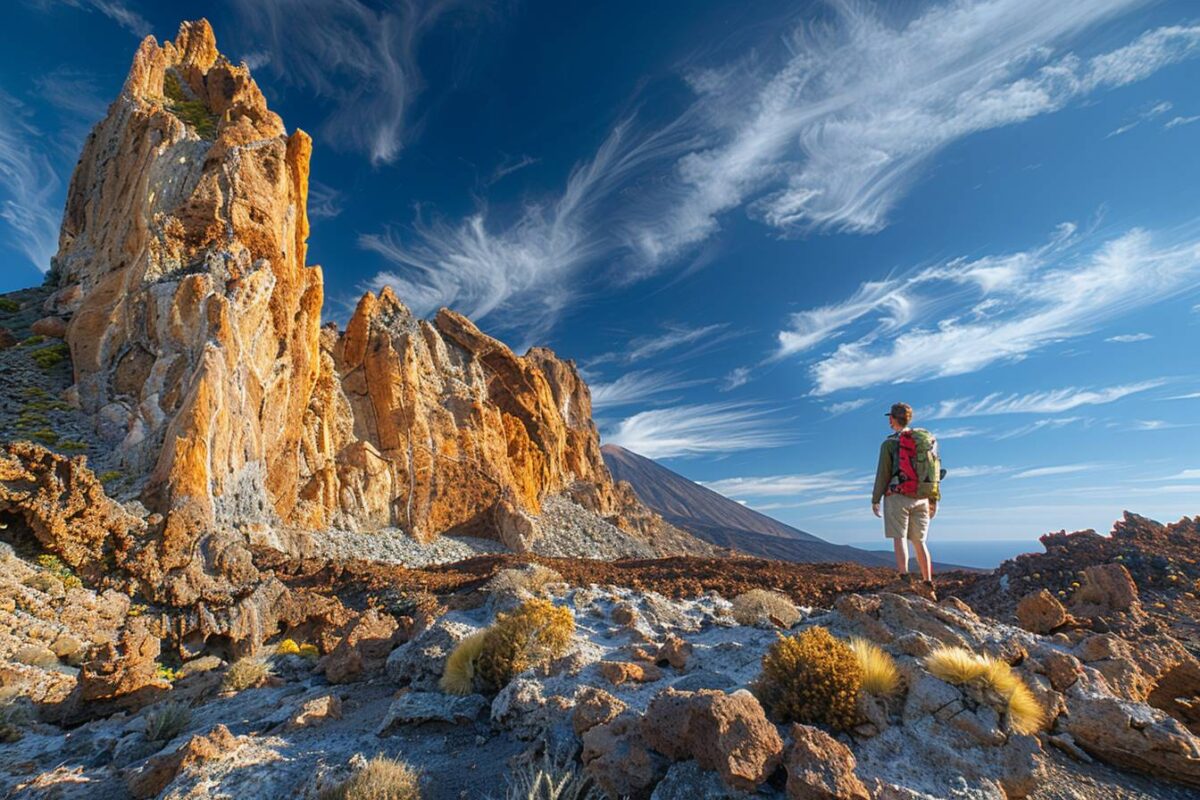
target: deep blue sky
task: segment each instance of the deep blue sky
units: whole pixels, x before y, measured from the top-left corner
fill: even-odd
[[[83,137],[119,90],[140,35],[172,38],[181,20],[207,16],[226,55],[246,62],[284,123],[314,133],[311,259],[326,269],[326,317],[343,322],[362,290],[390,284],[421,314],[450,304],[517,348],[544,343],[581,364],[593,386],[602,434],[774,516],[834,540],[862,542],[880,537],[865,494],[888,404],[905,399],[940,437],[949,477],[934,536],[949,540],[1033,537],[1051,529],[1108,528],[1123,507],[1164,519],[1199,512],[1200,286],[1200,14],[1187,2],[968,0],[956,3],[438,3],[419,6],[355,0],[234,0],[198,4],[121,0],[15,0],[0,11],[8,35],[0,67],[0,292],[39,282],[53,252],[67,183]]]

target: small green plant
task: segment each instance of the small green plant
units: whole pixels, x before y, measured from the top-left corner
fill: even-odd
[[[183,677],[183,671],[170,667],[160,663],[156,663],[155,674],[157,678],[173,683]]]
[[[222,690],[232,692],[238,692],[261,685],[273,674],[271,666],[264,660],[251,657],[244,657],[231,664],[222,682]]]
[[[4,297],[0,297],[0,312],[12,314],[20,310],[21,306],[18,302],[10,298]]]
[[[48,397],[48,392],[40,387],[32,386],[27,386],[21,390],[22,396],[28,399],[40,399]]]
[[[309,660],[317,660],[320,656],[320,652],[316,645],[309,643],[304,643],[299,646],[298,655]]]
[[[184,704],[172,701],[159,704],[145,713],[144,720],[146,738],[152,742],[169,742],[183,732],[190,723],[192,716],[190,709]]]
[[[189,98],[175,74],[169,70],[164,77],[164,94],[168,100],[167,107],[178,118],[196,130],[197,135],[204,139],[211,140],[216,137],[218,117],[210,111],[202,100]]]
[[[735,597],[732,602],[734,619],[741,625],[754,626],[776,625],[785,628],[790,628],[800,621],[802,615],[789,598],[777,592],[760,589],[753,589]]]
[[[543,599],[530,599],[511,612],[498,614],[495,622],[486,632],[476,667],[480,685],[483,689],[500,690],[517,674],[532,667],[542,665],[565,654],[574,636],[575,622],[570,610]]]
[[[862,638],[853,638],[850,643],[863,674],[862,685],[863,690],[878,697],[889,697],[897,692],[900,680],[899,673],[892,656],[874,643]]]
[[[460,641],[447,659],[439,686],[446,694],[465,695],[475,692],[475,682],[478,664],[488,632],[484,630],[470,635]]]
[[[48,446],[53,446],[58,443],[59,437],[57,433],[49,429],[44,428],[31,432],[30,436],[31,438]]]
[[[122,477],[122,473],[115,470],[109,470],[111,471],[106,471],[98,475],[97,478],[102,484],[108,484],[120,480]]]
[[[504,800],[603,800],[604,795],[585,774],[579,772],[570,761],[563,759],[556,760],[545,755],[540,763],[532,762],[507,776]]]
[[[89,445],[84,442],[76,440],[60,440],[57,445],[58,449],[69,452],[85,452],[89,449]]]
[[[68,589],[81,587],[82,583],[69,566],[65,565],[56,555],[46,553],[38,556],[35,563],[59,581]]]
[[[320,800],[420,800],[421,795],[418,774],[404,763],[378,754],[365,767],[339,786],[323,791],[320,795]]]
[[[127,613],[127,617],[134,617],[134,618],[143,616],[149,609],[147,605],[135,603],[131,605]]]
[[[837,730],[848,730],[858,723],[857,699],[862,685],[863,673],[854,652],[850,646],[832,636],[827,629],[817,626],[790,637],[783,637],[771,645],[762,660],[762,670],[753,687],[755,693],[771,713],[780,721],[827,725]]]
[[[33,347],[41,344],[46,341],[46,337],[43,335],[32,335],[20,343],[22,347]]]
[[[32,352],[31,356],[40,368],[47,371],[52,369],[68,359],[69,353],[69,349],[66,344],[61,342],[46,347],[40,348]]]
[[[989,691],[1001,701],[996,711],[1007,715],[1013,730],[1023,734],[1035,734],[1046,722],[1045,711],[1027,685],[1008,663],[988,655],[977,654],[962,647],[942,646],[930,653],[924,660],[926,669],[937,678],[956,685],[972,686]]]

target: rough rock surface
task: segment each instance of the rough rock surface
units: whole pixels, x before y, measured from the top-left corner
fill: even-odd
[[[752,791],[768,778],[782,760],[783,744],[773,724],[768,721],[758,700],[745,690],[728,694],[718,691],[681,692],[668,688],[649,704],[643,724],[643,737],[654,749],[675,760],[693,759],[703,768],[717,771],[731,788]]]
[[[855,773],[856,761],[850,749],[821,730],[805,725],[793,725],[790,734],[792,742],[786,757],[787,779],[787,792],[789,800],[869,800],[870,795],[865,786]]]
[[[1062,603],[1046,589],[1041,589],[1022,598],[1015,609],[1018,619],[1022,627],[1034,633],[1047,634],[1067,623],[1070,617]]]

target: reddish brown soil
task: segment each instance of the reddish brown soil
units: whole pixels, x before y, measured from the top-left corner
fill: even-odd
[[[525,563],[539,563],[557,570],[570,585],[611,585],[654,591],[673,598],[694,597],[713,590],[729,598],[753,588],[769,588],[786,594],[802,605],[828,607],[838,595],[851,592],[906,589],[891,570],[851,564],[805,564],[744,558],[673,557],[661,559],[600,561],[509,555],[485,556],[445,565],[417,569],[359,561],[333,564],[322,561],[284,561],[264,550],[255,561],[274,570],[288,585],[335,593],[350,606],[362,606],[367,597],[388,590],[426,590],[442,596],[477,589],[501,569]],[[939,592],[960,593],[978,576],[970,572],[948,572],[936,577]]]

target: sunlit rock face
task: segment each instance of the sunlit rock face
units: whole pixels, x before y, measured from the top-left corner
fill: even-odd
[[[55,265],[59,289],[49,304],[71,319],[66,333],[75,369],[74,396],[134,475],[145,475],[145,501],[167,515],[165,538],[180,541],[180,556],[199,529],[283,524],[316,529],[332,526],[363,530],[396,524],[422,540],[450,531],[493,533],[522,514],[538,514],[542,497],[570,489],[579,502],[630,527],[641,507],[614,486],[600,455],[588,390],[573,366],[538,348],[521,357],[456,313],[443,310],[432,322],[415,318],[389,290],[364,296],[344,333],[321,327],[322,273],[306,263],[306,205],[311,139],[300,130],[289,135],[244,66],[234,65],[219,53],[208,22],[183,23],[175,42],[143,41],[121,94],[92,133],[73,176]]]

